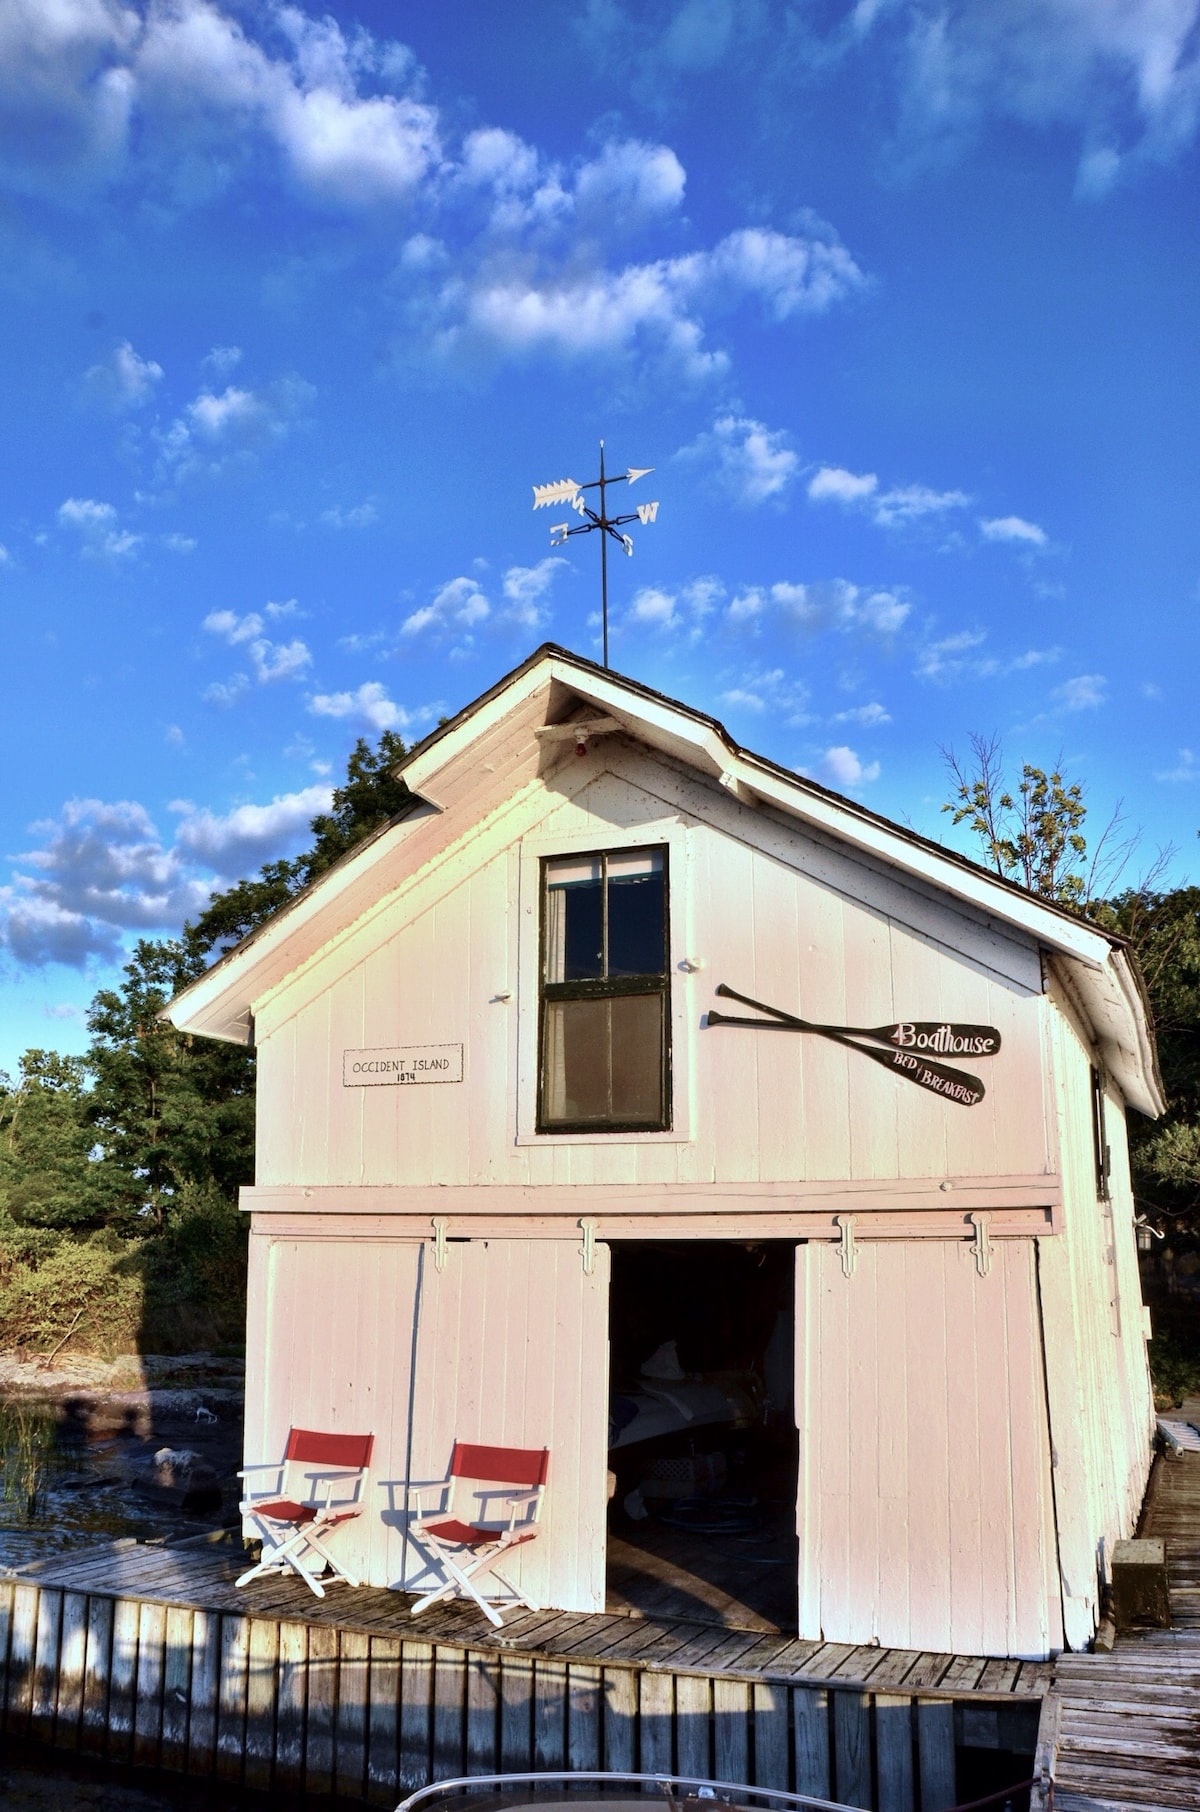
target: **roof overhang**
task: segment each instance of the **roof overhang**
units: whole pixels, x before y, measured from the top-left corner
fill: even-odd
[[[179,1028],[247,1043],[252,1038],[252,1005],[288,971],[288,949],[298,942],[297,961],[350,922],[363,896],[365,877],[431,814],[441,812],[480,739],[495,731],[507,717],[537,707],[547,726],[592,717],[714,780],[743,805],[767,804],[829,840],[889,867],[1026,936],[1065,965],[1108,1067],[1129,1103],[1151,1117],[1165,1111],[1149,1012],[1135,961],[1126,942],[834,792],[738,745],[719,721],[554,645],[546,645],[413,750],[398,768],[417,801],[411,811],[360,845],[172,1001],[165,1014]]]

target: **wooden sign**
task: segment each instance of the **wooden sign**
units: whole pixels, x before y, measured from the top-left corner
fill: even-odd
[[[838,1027],[806,1021],[740,994],[723,983],[714,990],[718,995],[738,1001],[770,1016],[766,1019],[752,1019],[711,1011],[707,1014],[708,1025],[727,1025],[817,1034],[855,1049],[918,1086],[965,1106],[974,1106],[984,1099],[986,1091],[981,1079],[936,1060],[945,1055],[993,1056],[1000,1050],[1001,1038],[998,1029],[986,1025],[915,1021],[872,1027]],[[875,1045],[890,1046],[890,1050],[876,1049]]]
[[[343,1051],[343,1086],[400,1086],[427,1083],[458,1083],[463,1081],[463,1044],[452,1044]]]

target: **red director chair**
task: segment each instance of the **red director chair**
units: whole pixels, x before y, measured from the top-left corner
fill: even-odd
[[[261,1574],[293,1569],[318,1597],[324,1597],[324,1588],[314,1574],[324,1568],[312,1560],[315,1555],[336,1577],[355,1587],[361,1583],[325,1547],[328,1532],[363,1513],[362,1497],[374,1441],[373,1435],[336,1434],[291,1428],[282,1461],[248,1466],[236,1475],[243,1480],[261,1472],[275,1475],[272,1487],[243,1498],[239,1511],[257,1524],[264,1540],[260,1560],[235,1581],[239,1588]]]
[[[460,1593],[472,1599],[496,1627],[503,1625],[499,1610],[479,1590],[475,1581],[490,1574],[530,1611],[541,1608],[500,1570],[498,1563],[514,1548],[537,1538],[548,1469],[549,1449],[531,1450],[455,1443],[447,1483],[434,1487],[447,1493],[445,1505],[438,1514],[422,1518],[419,1491],[413,1490],[417,1514],[409,1529],[443,1572],[445,1581],[410,1607],[413,1617],[447,1597]],[[482,1501],[478,1521],[462,1521],[454,1515],[455,1501],[464,1495],[466,1481],[480,1487],[466,1495]],[[491,1498],[507,1509],[507,1521],[502,1514],[484,1520]]]

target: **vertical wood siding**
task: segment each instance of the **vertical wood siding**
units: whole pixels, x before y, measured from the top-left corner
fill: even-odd
[[[534,790],[522,808],[472,832],[407,886],[392,915],[378,914],[342,935],[255,1008],[259,1045],[259,1182],[294,1184],[660,1183],[1042,1173],[1050,1165],[1036,950],[762,813],[739,808],[721,792],[626,749],[574,799]],[[537,1014],[537,869],[521,851],[586,840],[606,846],[657,833],[672,838],[672,988],[683,1007],[674,1054],[677,1117],[689,1127],[682,1139],[517,1139],[518,1024]],[[821,1023],[870,1025],[919,1016],[996,1024],[1004,1040],[998,1057],[963,1063],[986,1081],[987,1099],[968,1110],[920,1090],[852,1051],[816,1037],[703,1026],[721,981]],[[412,1087],[343,1087],[340,1064],[345,1049],[442,1042],[464,1044],[464,1082]],[[684,974],[679,963],[697,955],[708,963],[702,974]]]
[[[1098,1200],[1093,1136],[1091,1066],[1094,1059],[1065,994],[1055,986],[1051,1053],[1059,1115],[1064,1202],[1062,1235],[1040,1242],[1039,1276],[1045,1329],[1048,1400],[1057,1465],[1055,1474],[1067,1642],[1076,1649],[1087,1645],[1098,1621],[1100,1581],[1105,1578],[1113,1543],[1133,1533],[1149,1473],[1154,1417],[1145,1346],[1123,1114],[1119,1101],[1105,1100],[1105,1124],[1113,1162],[1111,1203]]]
[[[658,1660],[652,1667],[425,1642],[378,1631],[223,1611],[0,1581],[0,1731],[28,1735],[32,1707],[39,1741],[121,1762],[135,1762],[170,1769],[197,1780],[272,1794],[338,1795],[339,1802],[389,1805],[440,1775],[555,1768],[657,1770],[736,1780],[886,1812],[940,1812],[955,1802],[955,1701],[909,1693],[673,1671]],[[36,1659],[27,1639],[36,1631],[62,1631],[61,1645]],[[84,1624],[93,1635],[82,1661],[69,1633]],[[1033,1708],[1027,1697],[1017,1703],[1026,1723]]]
[[[813,1245],[797,1249],[797,1418],[800,1428],[800,1636],[955,1652],[1038,1657],[1061,1645],[1050,1465],[1032,1241],[1010,1241],[994,1248],[990,1274],[979,1277],[968,1246],[878,1243],[861,1249],[853,1277],[844,1276],[836,1249]]]
[[[279,1455],[291,1425],[376,1434],[366,1513],[337,1538],[369,1584],[423,1587],[430,1581],[421,1554],[407,1535],[406,1482],[444,1480],[454,1440],[551,1449],[551,1471],[541,1536],[513,1557],[512,1572],[543,1605],[578,1611],[603,1609],[606,1488],[608,1251],[598,1248],[594,1273],[585,1275],[578,1241],[451,1241],[445,1271],[437,1272],[430,1248],[410,1240],[342,1241],[327,1235],[287,1241],[256,1234],[252,1241],[247,1404],[247,1461]],[[437,1493],[425,1497],[426,1513],[440,1507]]]

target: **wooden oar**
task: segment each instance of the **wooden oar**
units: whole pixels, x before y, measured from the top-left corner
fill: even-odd
[[[979,1078],[927,1058],[913,1051],[893,1046],[890,1052],[859,1042],[852,1028],[840,1028],[810,1023],[742,995],[720,983],[717,993],[756,1007],[771,1016],[768,1020],[757,1020],[727,1015],[709,1010],[708,1023],[815,1033],[856,1050],[914,1084],[962,1105],[974,1106],[984,1099],[987,1090]]]
[[[805,1021],[739,993],[722,982],[714,989],[717,995],[736,1000],[771,1016],[780,1027],[805,1030],[828,1036],[866,1038],[889,1046],[942,1057],[949,1055],[992,1056],[1001,1049],[1001,1034],[997,1028],[987,1025],[941,1021],[899,1022],[871,1028],[833,1026]],[[709,1012],[710,1023],[759,1025],[763,1022]]]

